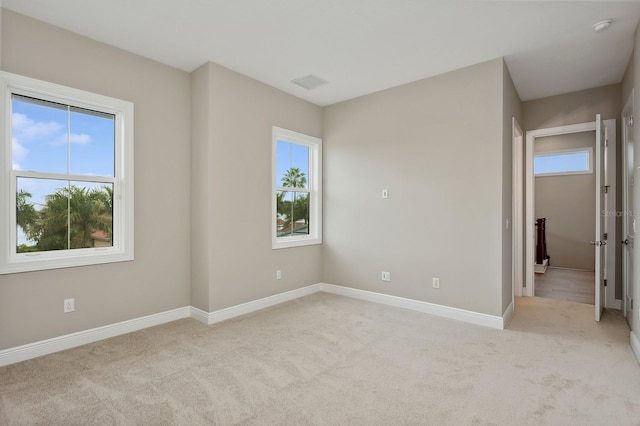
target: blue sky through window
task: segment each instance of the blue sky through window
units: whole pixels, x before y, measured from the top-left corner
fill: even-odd
[[[303,145],[280,140],[277,141],[276,162],[276,186],[282,186],[282,177],[286,175],[287,171],[291,168],[296,167],[305,175],[307,184],[306,182],[305,188],[309,188],[309,147]]]
[[[547,174],[574,173],[588,173],[590,170],[590,157],[588,150],[580,151],[557,153],[547,153],[536,154],[534,158],[534,175]]]

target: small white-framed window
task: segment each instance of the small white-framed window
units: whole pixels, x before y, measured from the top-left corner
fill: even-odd
[[[589,147],[569,150],[542,152],[534,153],[534,173],[535,177],[544,176],[573,175],[578,174],[589,174],[593,172],[592,158],[593,156],[593,149]]]
[[[322,140],[318,138],[273,126],[272,132],[272,248],[277,249],[317,244],[322,244]]]
[[[133,230],[133,103],[18,75],[2,72],[0,76],[0,88],[3,156],[0,165],[0,274],[52,269],[133,260],[134,251]]]

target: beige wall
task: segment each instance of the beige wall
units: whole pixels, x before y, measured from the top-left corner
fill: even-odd
[[[4,10],[2,6],[2,0],[0,0],[0,71],[2,68],[2,38],[3,34],[2,29],[2,22],[3,12]]]
[[[196,113],[193,146],[192,180],[197,191],[192,192],[192,244],[193,304],[208,312],[321,282],[321,249],[320,245],[276,250],[271,250],[271,128],[276,126],[322,138],[322,109],[316,106],[213,63],[207,63],[194,73],[193,82],[194,104],[209,111]],[[282,280],[276,280],[276,269],[282,270]],[[199,235],[200,225],[209,227]],[[206,194],[203,198],[198,195],[201,190]]]
[[[635,67],[635,55],[633,51],[622,79],[621,112],[624,107],[631,94],[634,85]],[[623,273],[622,269],[623,251],[622,246],[616,246],[616,261],[620,271],[620,285],[616,285],[616,298],[623,299],[622,279]],[[623,197],[623,189],[622,181],[623,168],[621,165],[617,171],[617,178],[620,183],[618,186],[617,196],[620,201],[619,203],[622,203]],[[618,164],[622,165],[622,158],[623,154],[622,145],[622,139],[623,135],[621,130],[619,136],[619,140],[618,145],[620,148],[618,155]],[[618,220],[617,231],[621,237],[623,232],[622,225],[623,217]],[[623,210],[621,204],[619,210]],[[619,128],[621,128],[622,123],[621,121]]]
[[[493,315],[502,315],[503,136],[503,61],[498,59],[477,65],[330,106],[325,109],[324,182],[325,229],[323,249],[323,276],[325,282],[430,302]],[[391,272],[391,283],[381,283],[380,276],[382,270]],[[431,277],[440,277],[440,289],[432,288]],[[381,189],[389,189],[389,199],[381,199]]]
[[[5,10],[2,17],[2,70],[131,101],[135,104],[135,260],[130,262],[7,275],[0,275],[0,350],[19,345],[189,305],[189,191],[185,190],[189,186],[190,82],[189,74]],[[76,298],[76,312],[63,315],[62,305],[65,298]]]
[[[535,218],[546,218],[546,237],[548,252],[552,266],[578,269],[595,270],[595,254],[590,242],[594,239],[595,219],[593,212],[595,204],[595,173],[586,174],[554,176],[541,176],[535,178]],[[592,153],[595,153],[595,132],[591,131],[558,136],[540,138],[536,138],[535,153],[584,148],[592,148]]]
[[[634,268],[632,296],[634,309],[632,314],[627,317],[630,324],[631,328],[637,339],[640,339],[640,320],[638,320],[640,305],[640,273],[638,273],[640,262],[640,249],[633,249],[633,258]],[[633,83],[632,87],[639,87],[640,83],[640,31],[637,27],[634,39],[633,68]],[[633,208],[634,212],[640,212],[640,185],[635,185],[633,191]],[[637,166],[640,165],[640,149],[634,150],[634,159],[635,171],[634,178],[636,182],[640,182],[639,170]],[[640,125],[633,125],[633,141],[640,141]],[[634,95],[634,113],[640,111],[640,96]]]
[[[208,66],[202,66],[191,73],[191,178],[190,233],[191,272],[190,293],[191,305],[209,313],[209,296],[210,292],[211,264],[209,260],[211,256],[210,238],[212,199],[211,189],[212,183],[210,173],[211,143],[210,145],[211,131],[210,119],[211,113],[211,89]]]
[[[503,140],[502,163],[502,215],[503,219],[502,226],[502,309],[503,313],[512,302],[513,292],[512,253],[513,245],[512,226],[506,227],[506,221],[508,217],[511,225],[513,220],[512,214],[513,166],[512,154],[513,150],[513,132],[512,117],[516,119],[521,125],[522,115],[522,104],[507,67],[503,63]]]
[[[594,121],[597,113],[601,114],[603,119],[619,119],[621,111],[621,84],[615,84],[606,86],[523,102],[522,106],[523,116],[523,130],[531,130]]]
[[[634,56],[633,52],[630,58],[621,83],[622,87],[621,97],[622,105],[624,105],[629,97],[634,86]]]

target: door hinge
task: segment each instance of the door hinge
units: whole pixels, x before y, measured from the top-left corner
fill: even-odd
[[[634,119],[633,116],[629,116],[628,120],[629,122],[629,126],[632,127],[633,127],[634,123]]]
[[[605,139],[604,144],[605,147],[608,147],[608,143],[609,143],[608,139]]]
[[[608,238],[608,233],[603,233],[603,237],[602,238],[603,240],[607,240]]]
[[[608,191],[610,187],[609,185],[605,185],[604,187],[603,185],[603,191],[605,194],[609,192]]]
[[[607,279],[604,279],[604,287],[607,287]]]

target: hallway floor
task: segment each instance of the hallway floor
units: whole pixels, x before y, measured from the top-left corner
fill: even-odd
[[[549,267],[545,274],[535,274],[535,296],[545,298],[589,304],[594,305],[595,301],[594,271],[575,270]]]

